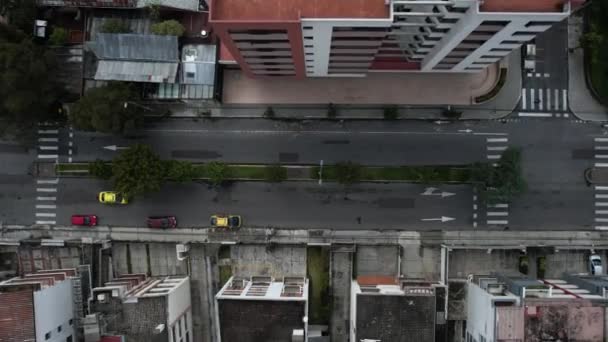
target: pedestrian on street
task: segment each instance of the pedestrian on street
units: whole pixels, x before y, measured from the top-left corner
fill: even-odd
[[[361,216],[358,216],[356,219],[359,225],[360,223],[361,225]]]

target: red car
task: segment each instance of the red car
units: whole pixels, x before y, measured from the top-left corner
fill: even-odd
[[[152,216],[147,218],[147,224],[149,228],[163,228],[161,229],[170,228],[176,228],[177,224],[177,220],[175,216]]]
[[[81,226],[96,226],[98,221],[98,217],[95,215],[72,215],[71,219],[71,223],[72,225]]]

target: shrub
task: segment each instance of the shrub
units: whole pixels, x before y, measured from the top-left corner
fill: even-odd
[[[275,165],[267,166],[264,171],[266,181],[271,182],[281,182],[287,179],[287,169],[277,164],[278,165]]]
[[[150,27],[153,34],[160,35],[164,35],[179,36],[177,37],[184,35],[185,29],[182,24],[175,20],[167,20],[162,22],[154,24]]]
[[[119,19],[115,18],[111,18],[109,19],[108,19],[103,23],[101,27],[100,32],[105,33],[130,33],[132,32],[128,24]]]
[[[89,165],[89,173],[94,176],[101,179],[105,179],[106,180],[111,178],[112,176],[112,167],[110,163],[107,163],[102,160],[97,159]]]
[[[334,166],[335,174],[337,182],[342,183],[340,184],[348,185],[356,183],[360,181],[362,176],[362,169],[361,165],[349,161],[347,162],[342,162],[338,163]]]
[[[53,29],[52,33],[49,38],[49,43],[52,45],[56,46],[60,46],[66,44],[68,40],[68,31],[64,28],[58,27],[53,28]]]
[[[399,115],[399,111],[397,106],[386,106],[388,107],[384,107],[383,112],[384,119],[390,120],[394,120],[398,119]]]
[[[337,112],[337,108],[331,103],[328,104],[327,113],[327,118],[331,119],[335,119],[336,118],[338,114]]]
[[[265,111],[263,115],[265,118],[269,119],[273,119],[275,117],[275,113],[273,108],[269,106]]]
[[[177,182],[187,182],[192,181],[195,175],[195,169],[192,163],[187,161],[169,160],[164,162],[165,166],[164,177],[167,180]]]
[[[216,186],[220,186],[226,179],[230,177],[230,170],[229,166],[224,163],[220,162],[210,162],[206,167],[206,173],[212,185]]]

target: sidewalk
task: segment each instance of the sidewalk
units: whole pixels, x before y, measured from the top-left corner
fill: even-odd
[[[517,105],[520,99],[522,83],[521,74],[521,59],[519,49],[515,51],[500,64],[507,69],[506,81],[501,90],[495,98],[482,104],[474,105],[456,105],[451,108],[463,113],[460,119],[499,119],[510,114]],[[205,117],[204,112],[209,110],[212,118],[258,118],[263,117],[264,111],[268,108],[268,104],[202,104],[194,102],[187,102],[183,103],[173,103],[165,105],[156,105],[166,109],[170,109],[173,117]],[[272,105],[276,119],[327,119],[327,105],[303,104],[287,104],[285,105]],[[399,105],[399,119],[446,120],[442,113],[448,106],[444,104],[432,105],[411,105]],[[335,119],[383,119],[383,105],[371,104],[362,104],[360,105],[336,105],[338,115]],[[341,82],[350,82],[350,80],[342,79]],[[432,92],[432,89],[424,89],[423,91]],[[484,79],[480,82],[486,83]]]
[[[608,120],[608,111],[592,94],[590,89],[588,88],[585,74],[584,55],[583,49],[578,48],[569,54],[568,71],[569,69],[569,102],[572,113],[580,119],[588,121],[604,121]],[[579,15],[573,15],[568,20],[568,48],[574,48],[578,46],[578,42],[583,30],[583,17]]]

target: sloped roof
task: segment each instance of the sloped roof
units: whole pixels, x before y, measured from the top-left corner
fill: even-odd
[[[174,83],[176,78],[178,63],[134,61],[101,60],[98,64],[94,79],[99,80],[132,81],[130,82],[169,83]]]
[[[161,6],[191,11],[199,11],[199,0],[137,0],[137,6],[141,8],[146,6],[150,4],[158,4]]]
[[[176,36],[147,35],[139,34],[113,34],[99,33],[94,42],[89,42],[88,45],[96,56],[101,60],[105,59],[124,60],[151,61],[156,61],[175,62],[179,61],[178,41]]]

